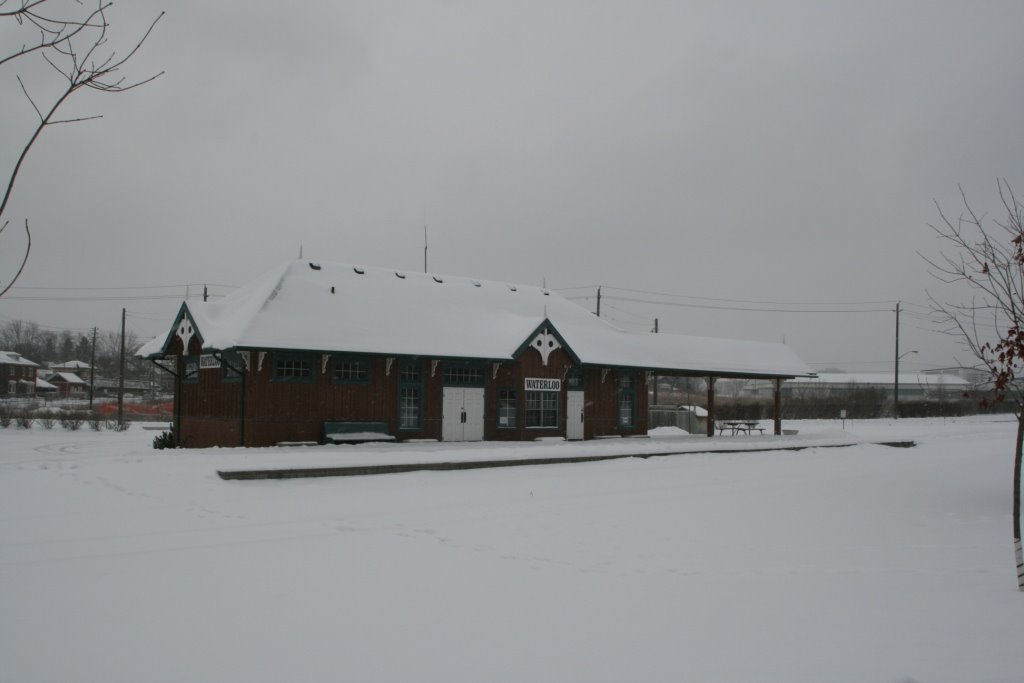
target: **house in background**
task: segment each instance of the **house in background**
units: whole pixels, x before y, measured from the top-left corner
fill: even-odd
[[[118,378],[96,378],[94,385],[94,397],[115,397],[119,394],[122,383]],[[136,380],[124,379],[123,386],[126,396],[143,396],[149,394],[153,394],[155,390],[153,383],[145,380]]]
[[[51,373],[56,373],[61,372],[72,373],[88,381],[92,369],[89,364],[78,360],[69,360],[69,361],[49,363],[48,368]]]
[[[59,397],[59,391],[58,387],[37,376],[35,384],[35,396],[47,399]]]
[[[36,363],[23,357],[18,353],[11,351],[0,351],[0,398],[7,397],[34,395],[36,386],[37,371],[40,366]]]
[[[179,444],[187,446],[261,446],[279,443],[381,439],[482,440],[530,440],[542,437],[581,439],[647,435],[648,381],[654,374],[709,378],[708,411],[713,417],[715,379],[723,377],[750,377],[774,382],[776,433],[781,433],[779,388],[784,380],[814,373],[785,345],[666,334],[625,333],[555,292],[540,287],[296,259],[217,301],[184,303],[167,334],[144,345],[137,354],[164,367],[170,359],[175,377],[174,431]]]
[[[55,386],[59,397],[64,398],[84,398],[88,396],[88,383],[76,374],[71,372],[56,372],[48,374],[45,381]]]

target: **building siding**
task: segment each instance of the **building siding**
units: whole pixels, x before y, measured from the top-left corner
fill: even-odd
[[[266,352],[260,364],[260,352],[253,351],[243,378],[227,382],[220,368],[201,368],[198,383],[179,381],[175,410],[180,444],[187,447],[232,446],[265,446],[285,442],[323,442],[324,422],[383,422],[395,439],[441,439],[445,366],[465,363],[424,358],[394,358],[388,371],[388,358],[377,356],[362,356],[369,369],[368,382],[340,383],[332,382],[332,357],[325,362],[323,354],[309,353],[313,375],[306,381],[279,381],[274,379],[275,352]],[[540,437],[566,437],[567,375],[575,363],[564,349],[554,350],[544,365],[539,354],[527,349],[517,360],[503,363],[469,363],[483,370],[485,440],[530,440]],[[646,433],[647,395],[644,372],[633,370],[625,371],[634,380],[634,425],[628,428],[618,425],[618,370],[586,369],[582,372],[585,395],[585,438],[604,436],[624,436]],[[525,378],[557,379],[562,382],[557,426],[548,428],[525,427]],[[399,429],[398,416],[399,369],[410,362],[420,369],[422,393],[420,429]],[[517,390],[515,428],[498,427],[498,398],[502,388]]]

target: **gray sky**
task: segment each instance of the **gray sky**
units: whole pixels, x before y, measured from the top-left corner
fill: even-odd
[[[947,298],[915,252],[935,253],[933,199],[958,214],[960,182],[978,208],[997,214],[996,178],[1004,177],[1024,194],[1022,2],[348,2],[266,3],[133,0],[113,7],[113,41],[126,48],[162,8],[168,12],[126,75],[167,74],[142,89],[116,96],[78,95],[64,115],[104,114],[101,120],[48,129],[22,172],[9,213],[14,222],[30,217],[35,242],[27,272],[0,306],[0,322],[20,317],[53,327],[115,329],[125,305],[130,325],[143,338],[166,332],[190,282],[220,295],[303,251],[306,258],[421,270],[424,224],[429,227],[431,271],[563,288],[605,285],[602,314],[626,329],[672,332],[786,342],[813,366],[882,371],[892,367],[895,300],[908,303],[900,334],[907,369],[943,367],[969,356],[920,318],[928,289]],[[35,116],[14,80],[20,73],[39,100],[45,100],[44,71],[24,62],[0,68],[0,172],[7,174]],[[22,237],[5,233],[0,243],[0,282],[11,275]],[[698,297],[658,306],[625,299],[661,298],[611,287]],[[727,307],[870,311],[862,313],[791,313],[721,309]],[[594,305],[592,288],[565,291],[589,307]],[[2,28],[0,45],[11,45],[11,28]],[[83,296],[129,300],[72,301]]]

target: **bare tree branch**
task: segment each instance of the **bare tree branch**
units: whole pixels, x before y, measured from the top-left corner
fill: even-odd
[[[29,27],[38,32],[35,43],[25,43],[5,56],[0,56],[0,66],[31,54],[38,54],[64,80],[64,86],[46,110],[38,105],[21,77],[17,76],[19,86],[38,117],[38,122],[30,134],[15,162],[0,199],[0,221],[5,218],[16,181],[29,153],[44,130],[49,126],[93,120],[101,115],[56,118],[56,113],[79,89],[88,88],[104,93],[126,92],[146,84],[159,77],[163,72],[137,80],[129,80],[119,73],[122,67],[137,54],[165,13],[160,13],[124,57],[106,48],[109,25],[107,13],[112,3],[105,0],[98,0],[93,10],[84,10],[82,17],[55,15],[45,11],[48,0],[19,0],[9,7],[9,0],[0,0],[0,20],[13,18],[19,25]],[[4,295],[23,271],[29,255],[31,241],[27,219],[25,225],[29,240],[22,263],[14,278],[0,294]]]
[[[992,386],[992,401],[1011,403],[1018,422],[1014,456],[1013,493],[1013,526],[1019,590],[1024,591],[1024,549],[1021,527],[1022,464],[1024,460],[1024,367],[1024,208],[1005,179],[996,182],[1006,219],[988,221],[972,209],[963,187],[959,188],[964,210],[956,221],[950,219],[936,202],[940,223],[929,226],[953,252],[941,252],[937,258],[924,258],[933,277],[946,284],[962,284],[975,293],[969,303],[944,303],[929,295],[934,313],[963,343],[988,372]],[[991,332],[985,319],[991,317]]]
[[[26,219],[24,224],[27,238],[27,244],[21,265],[11,280],[1,292],[0,290],[0,297],[7,293],[18,279],[22,273],[28,260],[31,249],[31,233],[30,233],[28,220]],[[6,226],[6,222],[2,228],[0,228],[0,233]]]
[[[0,11],[0,19],[7,18],[13,18],[20,24],[27,20],[39,30],[39,41],[30,47],[23,45],[21,49],[6,56],[0,57],[0,66],[8,62],[32,53],[46,50],[72,38],[86,28],[95,28],[96,24],[91,23],[92,15],[83,22],[72,20],[58,20],[45,18],[33,12],[34,8],[43,4],[49,0],[35,0],[31,2],[24,2],[20,9],[5,11]],[[0,7],[7,3],[3,2]],[[105,4],[109,7],[110,3]]]

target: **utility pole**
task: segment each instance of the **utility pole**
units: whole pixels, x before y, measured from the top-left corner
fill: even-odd
[[[601,314],[601,289],[600,285],[597,289],[597,305],[596,314],[599,318]]]
[[[653,401],[655,405],[658,405],[658,390],[659,378],[656,374],[653,377],[654,388],[653,386]],[[656,335],[659,331],[658,326],[658,318],[654,318],[654,327],[653,331]]]
[[[123,428],[124,422],[123,412],[124,406],[124,386],[125,364],[125,347],[126,343],[125,336],[125,331],[126,309],[122,307],[121,331],[120,369],[118,396],[118,424],[119,428]]]
[[[428,273],[428,263],[427,259],[428,253],[427,228],[426,224],[424,224],[424,273]]]
[[[894,374],[894,419],[899,419],[899,414],[898,404],[899,398],[899,362],[900,358],[899,347],[899,330],[900,302],[897,300],[895,311],[896,316],[895,337],[895,351]]]
[[[89,407],[90,413],[93,409],[95,378],[96,371],[95,370],[96,346],[97,328],[93,327],[90,367],[90,380],[89,403]]]
[[[208,298],[208,292],[207,285],[204,284],[203,291],[203,302],[207,302]]]

